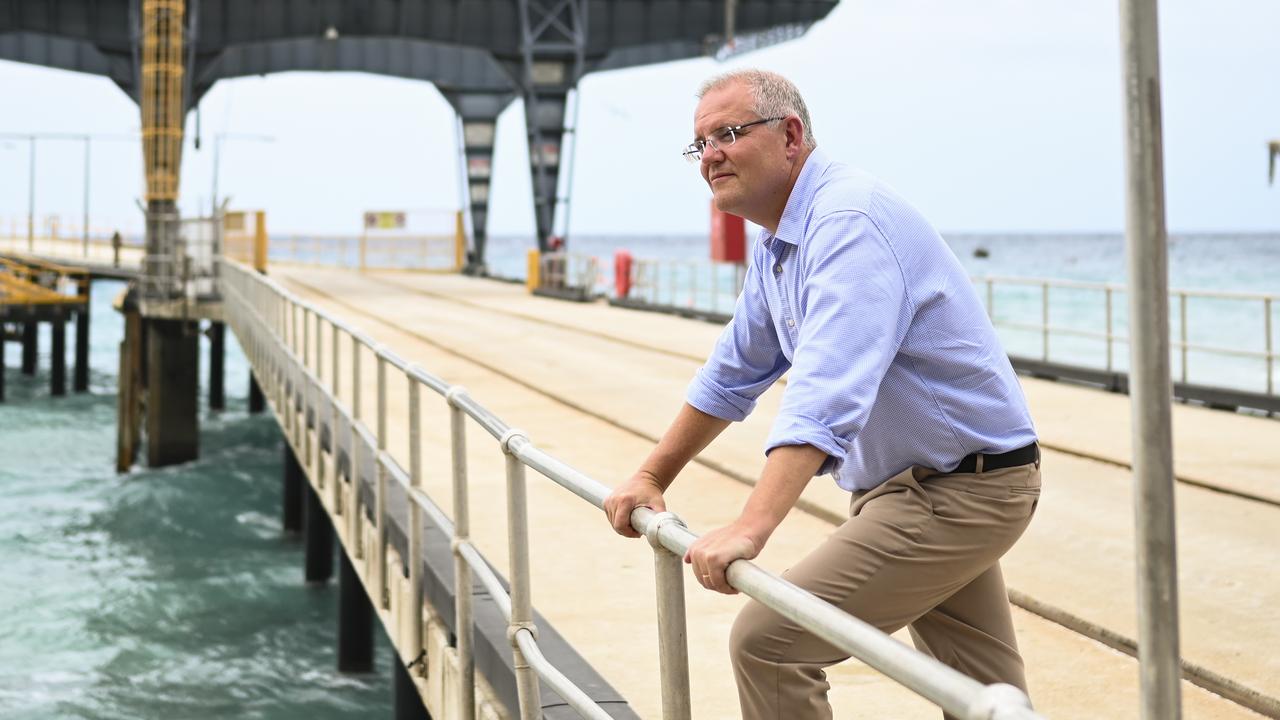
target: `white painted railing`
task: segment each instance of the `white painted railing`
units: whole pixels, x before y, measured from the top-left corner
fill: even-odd
[[[606,712],[548,662],[538,649],[529,565],[525,467],[531,468],[601,510],[609,488],[539,449],[523,431],[511,428],[460,388],[405,360],[386,347],[240,263],[225,262],[221,274],[226,320],[232,325],[259,377],[267,379],[262,390],[281,407],[300,393],[318,413],[324,412],[334,435],[334,458],[340,445],[350,444],[351,489],[347,508],[338,499],[341,483],[334,474],[333,503],[358,539],[364,516],[357,479],[364,455],[372,454],[376,471],[374,518],[376,534],[372,596],[387,605],[388,486],[395,482],[409,498],[408,559],[412,604],[408,614],[410,647],[400,648],[402,656],[415,657],[423,647],[422,530],[424,515],[451,537],[454,550],[459,716],[475,718],[475,690],[471,585],[473,573],[497,602],[508,621],[522,720],[541,717],[538,677],[552,687],[584,718],[608,718]],[[1007,685],[983,685],[747,561],[739,559],[727,568],[730,584],[959,718],[966,720],[1038,719],[1022,691]],[[630,520],[654,548],[663,716],[666,720],[689,719],[690,705],[682,556],[697,537],[674,513],[637,508]],[[470,541],[470,512],[466,459],[466,426],[468,418],[490,435],[506,458],[510,595]],[[454,518],[448,518],[422,489],[422,432],[419,413],[423,386],[443,398],[450,409]],[[407,379],[409,394],[409,470],[404,469],[388,451],[387,380],[391,368]],[[375,426],[372,432],[361,415],[361,350],[372,353],[378,366]],[[291,411],[284,414],[285,433],[306,436],[306,421]],[[350,367],[349,406],[339,400],[342,369]],[[333,364],[324,372],[322,348],[327,335]],[[350,438],[337,438],[338,429],[349,431]],[[349,354],[340,352],[344,335]],[[602,519],[599,532],[611,532]]]

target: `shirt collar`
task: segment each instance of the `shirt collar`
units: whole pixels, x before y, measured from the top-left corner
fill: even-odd
[[[803,238],[804,222],[818,180],[832,161],[819,149],[815,148],[809,154],[790,194],[779,223],[776,233],[770,234],[766,228],[761,230],[760,241],[772,246],[772,240],[776,239],[797,246]]]

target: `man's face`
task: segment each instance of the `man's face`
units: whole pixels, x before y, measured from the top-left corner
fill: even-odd
[[[700,172],[712,191],[715,204],[719,210],[745,217],[750,216],[779,191],[785,191],[790,172],[786,150],[785,134],[780,128],[761,123],[739,132],[735,144],[716,149],[707,144],[702,156]],[[752,107],[751,93],[745,84],[734,82],[706,93],[695,110],[695,138],[703,139],[724,128],[741,125],[760,119]]]

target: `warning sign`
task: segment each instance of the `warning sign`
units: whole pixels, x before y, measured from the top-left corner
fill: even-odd
[[[406,214],[402,211],[368,211],[364,213],[364,227],[367,229],[386,229],[401,230],[406,227]]]

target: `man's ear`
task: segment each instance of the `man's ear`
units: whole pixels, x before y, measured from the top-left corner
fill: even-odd
[[[797,115],[790,115],[784,121],[787,153],[789,158],[793,158],[798,155],[803,151],[804,144],[803,140],[804,136],[804,128],[803,123]]]

